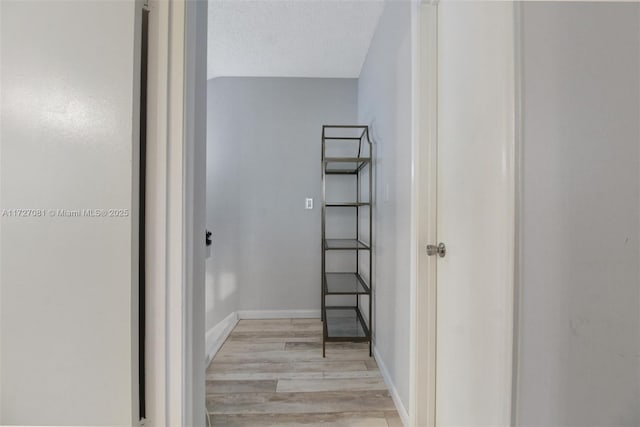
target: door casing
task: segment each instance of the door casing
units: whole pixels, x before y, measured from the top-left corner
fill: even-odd
[[[207,2],[203,0],[150,0],[148,76],[147,212],[146,319],[147,323],[146,346],[146,426],[205,426],[205,344],[204,275],[205,241],[204,209],[206,172],[205,168],[206,132],[206,62]]]
[[[205,371],[198,365],[200,344],[195,343],[197,326],[203,320],[193,306],[196,279],[201,274],[199,265],[189,265],[185,254],[197,255],[201,219],[194,216],[194,198],[198,192],[195,186],[202,171],[192,162],[206,143],[186,128],[198,126],[202,116],[193,123],[188,120],[197,113],[192,108],[195,92],[194,79],[201,79],[194,70],[184,67],[198,55],[206,55],[206,46],[197,45],[197,39],[203,37],[202,17],[192,33],[188,34],[188,21],[206,14],[206,2],[170,1],[152,0],[150,4],[149,70],[149,141],[157,142],[148,146],[148,188],[147,203],[149,210],[147,217],[148,276],[147,399],[148,425],[191,425],[200,417],[196,402],[203,401],[204,395],[200,383]],[[436,205],[437,191],[437,82],[438,74],[437,61],[438,1],[415,1],[412,21],[414,93],[413,105],[412,212],[411,339],[410,426],[436,425],[436,323],[437,305],[436,259],[425,255],[425,244],[438,241],[436,233],[437,217]],[[206,19],[204,19],[204,39],[206,39]],[[504,197],[514,197],[512,192]]]

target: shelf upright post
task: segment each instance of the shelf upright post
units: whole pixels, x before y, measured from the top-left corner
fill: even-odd
[[[356,215],[356,233],[355,237],[356,241],[360,242],[359,219],[359,214],[360,192],[360,173],[358,170],[360,164],[356,163]],[[360,252],[359,247],[361,245],[357,244],[358,249],[356,251],[356,274],[359,275],[360,269],[359,270],[360,260],[359,256]],[[360,136],[359,144],[358,149],[358,159],[361,155],[362,136]],[[356,293],[356,308],[359,309],[360,307],[360,295]]]
[[[321,319],[326,324],[325,314],[325,268],[326,270],[325,261],[325,237],[326,207],[326,199],[325,154],[325,125],[322,129],[321,164],[322,198],[322,207],[321,220],[322,224],[321,245],[321,254],[322,258],[321,269],[321,301],[322,299],[321,308]],[[323,358],[324,356],[324,342],[325,340],[323,336]],[[327,329],[325,324],[323,330]]]
[[[371,336],[369,343],[369,350],[370,358],[372,355],[373,327],[372,309],[373,301],[373,286],[372,263],[373,241],[372,224],[373,200],[372,196],[373,164],[373,146],[372,146],[369,134],[369,127],[365,129],[369,151],[369,181],[368,185],[369,195],[369,241],[369,278],[368,276],[370,290],[369,297],[369,331]]]

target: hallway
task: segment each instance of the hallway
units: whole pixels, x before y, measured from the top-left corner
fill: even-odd
[[[322,359],[322,322],[318,319],[275,319],[271,320],[240,320],[208,368],[206,376],[206,392],[207,406],[213,426],[250,426],[271,427],[279,426],[396,427],[402,424],[375,360],[368,357],[368,343],[327,343],[327,358]]]

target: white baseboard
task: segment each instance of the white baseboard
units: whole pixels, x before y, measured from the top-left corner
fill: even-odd
[[[401,400],[397,390],[394,384],[379,352],[374,345],[373,350],[374,357],[378,366],[384,381],[388,388],[399,415],[405,427],[409,426],[409,415],[407,410]]]
[[[205,366],[208,366],[211,361],[222,346],[229,335],[238,322],[238,312],[233,312],[207,332],[206,337],[206,361]]]
[[[239,319],[272,319],[295,318],[320,318],[321,316],[320,310],[308,309],[310,310],[242,310],[237,312]]]

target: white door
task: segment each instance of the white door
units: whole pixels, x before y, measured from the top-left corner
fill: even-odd
[[[0,213],[5,208],[19,213],[0,216],[0,425],[137,425],[138,214],[138,136],[141,2],[129,0],[92,2],[0,1],[0,89],[0,183]]]
[[[483,425],[506,425],[510,424],[513,296],[514,184],[514,14],[511,2],[443,2],[438,5],[438,126],[437,230],[438,240],[446,244],[446,256],[437,260],[437,293],[436,424],[442,426]]]

